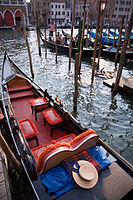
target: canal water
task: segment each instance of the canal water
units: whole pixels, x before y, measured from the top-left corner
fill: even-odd
[[[43,43],[41,41],[42,53],[41,58],[38,54],[38,49],[36,36],[36,32],[34,30],[27,32],[27,33],[30,46],[33,66],[35,77],[34,81],[44,89],[47,89],[50,94],[54,99],[57,93],[60,99],[61,99],[65,109],[69,112],[85,127],[89,129],[94,129],[101,138],[108,144],[125,158],[133,165],[133,96],[118,93],[112,100],[111,93],[111,89],[104,85],[103,84],[104,78],[96,77],[95,78],[93,86],[90,86],[91,79],[92,65],[92,58],[87,58],[82,60],[81,74],[78,87],[78,106],[76,114],[73,111],[73,104],[74,82],[74,59],[72,58],[71,70],[72,71],[68,72],[68,66],[69,58],[66,54],[58,53],[58,61],[56,65],[55,58],[55,52],[47,48],[47,58],[45,58],[45,51]],[[25,40],[22,32],[16,32],[8,30],[0,31],[0,69],[1,71],[4,55],[4,51],[6,50],[8,54],[15,64],[29,76],[31,77],[27,50]],[[114,71],[115,68],[114,59],[107,57],[102,57],[100,62],[101,68],[103,68],[110,71]],[[123,77],[128,77],[133,76],[133,59],[131,60],[126,60],[123,71]],[[68,29],[67,32],[71,32]]]

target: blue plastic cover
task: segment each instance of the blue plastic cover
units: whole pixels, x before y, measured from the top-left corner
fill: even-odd
[[[96,147],[93,147],[87,150],[90,154],[92,154],[95,159],[102,167],[102,169],[106,168],[106,167],[110,166],[111,163],[110,162],[99,146],[94,146]]]
[[[56,167],[51,169],[47,172],[44,174],[40,176],[42,183],[47,187],[48,191],[49,194],[54,193],[56,198],[57,198],[64,194],[70,190],[74,188],[74,184],[72,183],[70,178],[68,174],[64,168],[60,165]]]
[[[51,169],[47,172],[44,174],[40,176],[42,182],[46,187],[48,189],[48,193],[50,194],[54,194],[56,198],[60,197],[61,196],[67,192],[71,190],[75,187],[74,184],[74,182],[71,175],[61,166],[63,165],[59,165],[56,167]],[[96,160],[102,167],[102,169],[106,168],[107,167],[111,164],[110,162],[105,155],[99,146],[95,146],[87,150]]]

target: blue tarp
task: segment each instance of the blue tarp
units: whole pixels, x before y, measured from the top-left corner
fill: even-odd
[[[67,192],[71,190],[75,187],[75,185],[74,181],[70,175],[63,167],[61,164],[56,167],[51,169],[47,172],[44,174],[40,176],[42,182],[46,187],[48,189],[48,193],[50,194],[54,194],[56,198],[60,197],[61,196]],[[87,150],[95,159],[102,167],[102,169],[106,168],[107,167],[111,164],[102,151],[99,146],[95,146],[97,147],[93,147]]]
[[[109,41],[107,36],[102,36],[102,40],[103,44],[108,45],[106,44],[113,45],[113,41],[114,39],[110,37],[109,36]],[[93,31],[91,34],[94,39],[95,39],[95,34]],[[115,46],[117,44],[118,38],[115,38]],[[98,36],[98,39],[100,39],[100,36]],[[123,41],[121,41],[121,44],[123,44]],[[91,31],[87,32],[90,33],[90,32]]]

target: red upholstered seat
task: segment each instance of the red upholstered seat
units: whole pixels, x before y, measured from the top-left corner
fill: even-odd
[[[69,142],[73,140],[76,136],[75,134],[69,134],[71,135],[67,135],[62,137],[55,140],[53,140],[49,143],[41,146],[39,146],[33,149],[32,150],[33,155],[37,162],[38,162],[38,158],[42,151],[52,145],[56,144],[58,141],[58,143]]]
[[[38,141],[37,134],[38,136],[38,131],[35,126],[33,122],[29,119],[25,119],[20,121],[19,120],[19,125],[25,138],[29,141],[35,139],[36,139],[36,142],[38,146]]]
[[[62,122],[62,119],[59,115],[53,108],[49,108],[49,109],[44,110],[42,113],[44,117],[50,125],[54,125],[58,124]]]
[[[46,120],[47,122],[51,128],[51,136],[52,138],[53,130],[53,129],[60,128],[58,127],[62,125],[61,124],[63,121],[59,114],[52,108],[49,108],[43,111],[42,112],[42,113],[44,117],[44,126],[46,124]]]
[[[32,114],[35,110],[35,118],[37,121],[37,112],[40,112],[44,109],[48,107],[49,103],[47,101],[44,97],[39,97],[41,98],[31,99],[30,102],[32,110]]]
[[[68,142],[66,142],[61,139],[60,143],[59,140],[55,142],[56,141],[52,141],[51,143],[44,146],[39,147],[32,149],[33,154],[37,162],[37,170],[39,173],[40,174],[44,173],[50,169],[57,166],[58,165],[64,160],[75,155],[80,152],[84,150],[86,150],[92,147],[97,145],[98,139],[99,138],[95,131],[91,129],[89,130],[88,130],[75,137],[75,136],[70,138],[72,139]]]

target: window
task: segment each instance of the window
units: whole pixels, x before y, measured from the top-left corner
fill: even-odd
[[[57,5],[55,5],[55,8],[57,8]]]
[[[65,11],[64,12],[63,10],[62,15],[65,15]]]
[[[59,10],[58,15],[60,15],[60,11]]]
[[[123,8],[119,8],[119,11],[123,11]]]
[[[122,15],[118,15],[118,18],[122,18]]]
[[[125,1],[121,0],[120,3],[121,5],[125,5]]]
[[[62,8],[64,8],[64,5],[62,5]]]
[[[52,3],[51,8],[53,8],[53,4]]]
[[[69,12],[67,12],[67,17],[69,17]]]
[[[58,5],[58,8],[60,8],[60,5]]]
[[[54,12],[52,10],[52,15],[54,15]]]

